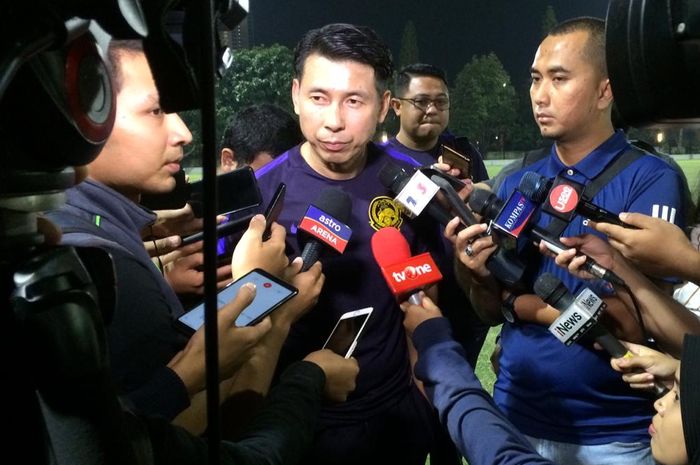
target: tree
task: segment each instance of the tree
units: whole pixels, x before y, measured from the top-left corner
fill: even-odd
[[[454,88],[451,93],[450,128],[453,132],[467,136],[478,145],[483,152],[493,149],[503,150],[508,143],[516,118],[516,112],[518,101],[509,76],[494,52],[484,56],[475,56],[460,72],[456,78]]]
[[[551,5],[548,5],[543,15],[542,22],[542,37],[546,37],[549,33],[558,23],[554,9]]]
[[[399,54],[399,66],[402,67],[419,62],[419,53],[418,49],[416,28],[411,20],[408,20],[405,25],[402,37],[400,53]]]
[[[293,71],[293,54],[289,48],[278,44],[268,46],[260,46],[249,49],[241,49],[234,52],[233,63],[217,84],[216,95],[216,114],[217,138],[221,137],[229,119],[242,109],[253,104],[268,103],[276,104],[292,113],[291,90],[291,83]],[[199,111],[190,111],[181,115],[193,134],[194,141],[191,151],[195,153],[201,152],[199,136],[201,127]],[[185,164],[197,166],[201,163],[200,156],[185,157]]]
[[[222,130],[229,118],[239,110],[250,105],[264,103],[272,103],[280,106],[288,111],[292,112],[291,91],[291,83],[293,72],[293,54],[289,48],[278,44],[268,46],[260,46],[249,49],[236,50],[231,67],[218,83],[217,94],[217,123],[218,129]]]

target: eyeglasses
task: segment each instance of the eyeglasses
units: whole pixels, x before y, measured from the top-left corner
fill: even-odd
[[[446,97],[439,97],[435,99],[431,99],[426,97],[410,98],[402,98],[396,97],[397,100],[406,101],[410,102],[414,106],[425,113],[432,104],[437,110],[442,111],[448,110],[450,105],[450,100]]]

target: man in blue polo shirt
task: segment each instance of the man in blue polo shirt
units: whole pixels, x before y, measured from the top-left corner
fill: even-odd
[[[630,390],[609,366],[607,353],[595,351],[590,344],[579,343],[566,347],[550,334],[546,326],[528,322],[536,315],[552,310],[532,293],[513,295],[498,285],[483,264],[494,249],[491,238],[477,238],[478,234],[486,230],[486,225],[475,225],[460,233],[456,241],[459,258],[470,272],[472,301],[482,316],[494,323],[498,319],[504,306],[521,321],[503,325],[499,375],[494,390],[494,399],[507,417],[527,436],[541,454],[557,463],[609,464],[652,463],[647,430],[653,412],[649,397]],[[560,24],[540,44],[531,69],[532,83],[530,92],[534,116],[543,136],[555,140],[550,156],[508,176],[497,194],[505,200],[518,185],[525,171],[534,171],[549,178],[560,175],[583,184],[589,184],[630,147],[623,133],[614,131],[610,116],[613,97],[605,62],[605,23],[595,18],[579,18]],[[641,156],[624,168],[593,197],[592,202],[612,212],[630,211],[651,214],[656,211],[666,212],[666,220],[683,225],[680,177],[668,164],[648,154]],[[587,284],[558,267],[548,256],[530,264],[529,285],[544,272],[554,273],[573,294],[587,286],[606,298],[609,315],[640,332],[631,311],[600,281]],[[560,235],[569,236],[596,232],[583,224],[583,218],[575,216]],[[545,228],[550,222],[551,216],[542,213],[536,223]]]
[[[290,150],[256,172],[263,198],[268,201],[281,181],[287,185],[284,207],[278,220],[288,231],[288,244],[298,255],[297,228],[309,205],[328,187],[340,187],[352,199],[352,211],[348,222],[352,235],[343,255],[327,253],[321,259],[326,280],[317,307],[294,325],[283,350],[281,363],[299,358],[308,347],[321,347],[342,313],[370,306],[375,308],[354,354],[361,368],[356,389],[345,406],[329,406],[323,410],[314,449],[303,463],[344,464],[397,463],[423,465],[432,441],[437,420],[432,409],[412,382],[401,312],[372,256],[370,239],[379,228],[390,226],[398,228],[410,243],[413,255],[427,249],[440,250],[443,244],[435,223],[406,219],[390,193],[380,182],[377,174],[388,161],[402,165],[419,163],[404,155],[391,156],[370,142],[378,124],[388,112],[390,95],[386,85],[392,74],[391,54],[387,47],[372,29],[345,24],[333,24],[307,32],[295,49],[292,98],[306,142]]]
[[[465,178],[470,176],[474,183],[488,179],[488,174],[480,154],[472,145],[466,137],[456,137],[446,131],[449,120],[450,99],[446,76],[443,70],[430,64],[416,63],[402,68],[397,74],[394,81],[394,92],[391,102],[393,110],[400,120],[400,129],[397,135],[381,145],[388,152],[394,154],[405,154],[415,159],[425,166],[435,164],[444,144],[471,159],[471,173],[461,173]],[[449,253],[439,265],[443,271],[443,279],[439,285],[443,313],[450,321],[455,337],[465,350],[469,363],[475,366],[489,327],[481,321],[475,313],[465,293],[456,282],[452,265],[453,255],[450,244],[447,248]]]

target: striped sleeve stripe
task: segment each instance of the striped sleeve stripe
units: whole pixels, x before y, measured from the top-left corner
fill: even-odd
[[[652,208],[652,212],[651,217],[659,218],[671,223],[674,223],[676,214],[676,208],[664,205],[654,204]]]

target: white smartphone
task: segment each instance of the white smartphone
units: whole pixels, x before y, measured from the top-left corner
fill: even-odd
[[[363,330],[374,308],[372,307],[349,312],[343,314],[338,321],[323,347],[329,349],[337,354],[347,358],[351,357],[356,347]]]
[[[242,285],[248,282],[256,284],[256,294],[253,302],[244,309],[234,323],[238,327],[255,325],[271,312],[298,293],[296,288],[260,269],[255,269],[219,291],[217,301],[219,309],[235,298]],[[204,324],[204,305],[203,303],[179,317],[177,321],[178,327],[187,333],[192,334]]]

